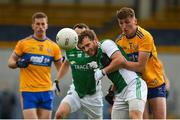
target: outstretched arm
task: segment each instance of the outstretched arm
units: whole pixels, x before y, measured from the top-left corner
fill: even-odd
[[[56,80],[58,80],[62,79],[62,77],[66,74],[69,69],[69,62],[65,60],[66,61],[62,62],[62,64],[59,68],[58,72],[56,76]]]
[[[55,62],[55,65],[58,71],[57,76],[56,74],[56,79],[54,81],[52,86],[52,90],[54,90],[56,95],[58,96],[60,93],[59,81],[63,78],[62,77],[67,73],[69,66],[69,64],[66,60],[62,62]]]

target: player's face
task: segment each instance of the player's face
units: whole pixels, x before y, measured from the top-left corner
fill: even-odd
[[[82,41],[82,43],[78,45],[78,47],[90,56],[92,56],[96,55],[97,51],[97,46],[98,46],[96,41],[95,40],[91,40],[87,37],[85,37]]]
[[[34,21],[33,25],[32,23],[32,29],[34,30],[34,34],[38,37],[40,37],[40,38],[45,36],[47,28],[48,28],[47,19],[45,18],[36,18]]]
[[[137,26],[137,22],[136,18],[135,18],[127,17],[129,18],[122,19],[118,19],[119,26],[121,27],[122,31],[122,32],[126,34],[126,36],[130,37],[134,35],[136,31]]]

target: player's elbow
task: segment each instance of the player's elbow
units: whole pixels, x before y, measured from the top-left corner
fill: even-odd
[[[125,68],[129,70],[142,73],[145,69],[145,66],[137,62],[131,62],[127,61],[125,65]]]
[[[117,60],[116,65],[120,68],[124,68],[126,64],[126,60],[124,59],[120,60]]]
[[[12,69],[13,69],[17,68],[16,63],[12,63],[9,59],[8,63],[8,67]]]
[[[138,69],[134,71],[139,72],[141,73],[144,72],[145,68],[145,64],[144,64],[137,62],[137,66],[136,69]]]
[[[12,69],[15,68],[9,64],[8,63],[8,67]]]
[[[15,69],[16,67],[10,64],[8,64],[8,67],[12,69]]]

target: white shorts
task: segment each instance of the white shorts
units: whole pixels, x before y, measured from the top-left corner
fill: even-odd
[[[124,88],[122,92],[116,95],[112,110],[116,111],[120,111],[125,110],[123,111],[137,110],[142,112],[143,113],[145,106],[145,105],[147,98],[147,86],[145,82],[145,81],[140,78],[137,78],[131,82]]]
[[[89,119],[102,119],[103,117],[103,102],[102,97],[103,97],[101,89],[101,85],[99,84],[96,89],[97,89],[96,93],[92,95],[87,95],[82,98],[80,98],[75,90],[73,85],[71,85],[70,89],[65,97],[62,101],[61,103],[65,102],[69,104],[71,108],[71,113],[76,111],[80,109],[81,110],[86,114],[87,114]]]

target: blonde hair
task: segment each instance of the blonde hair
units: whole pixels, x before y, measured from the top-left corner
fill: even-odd
[[[135,18],[135,13],[133,9],[132,8],[125,7],[121,8],[119,11],[118,9],[116,15],[118,19],[125,19],[129,17],[133,18],[134,16]]]

